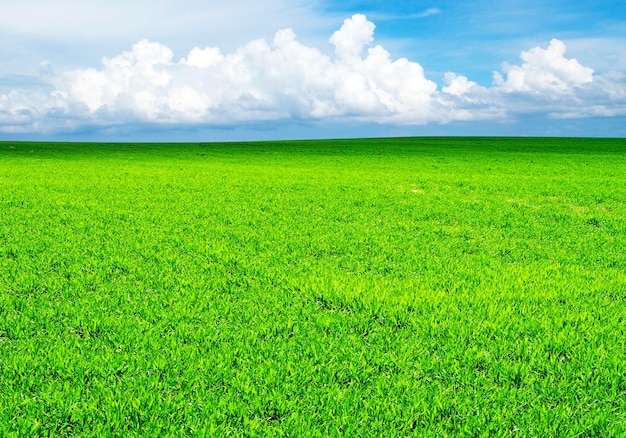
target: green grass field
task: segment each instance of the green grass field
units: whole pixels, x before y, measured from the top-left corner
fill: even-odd
[[[0,436],[16,436],[626,436],[626,139],[408,138],[398,139],[212,144],[108,144],[0,143]]]

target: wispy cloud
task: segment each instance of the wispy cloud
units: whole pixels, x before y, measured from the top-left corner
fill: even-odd
[[[412,20],[429,17],[430,16],[442,14],[444,12],[438,8],[429,8],[421,12],[408,14],[383,14],[379,13],[371,14],[371,18],[376,21],[387,21],[408,20]]]

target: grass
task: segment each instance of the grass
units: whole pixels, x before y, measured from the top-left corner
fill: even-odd
[[[626,434],[626,145],[625,139],[411,138],[399,139],[211,144],[110,144],[0,143],[0,428],[5,436],[619,436]]]

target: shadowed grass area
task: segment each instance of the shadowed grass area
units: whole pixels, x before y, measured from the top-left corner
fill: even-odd
[[[619,436],[626,433],[626,180],[626,139],[404,138],[386,139],[212,144],[134,144],[0,143],[0,428],[7,436],[198,435],[376,436],[423,435]]]

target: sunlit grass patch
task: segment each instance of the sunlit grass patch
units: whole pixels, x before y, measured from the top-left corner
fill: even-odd
[[[80,435],[252,435],[329,436],[423,435],[620,436],[626,429],[625,327],[626,309],[626,148],[623,140],[585,139],[497,139],[431,138],[224,144],[105,144],[0,143],[0,428],[9,436]]]

